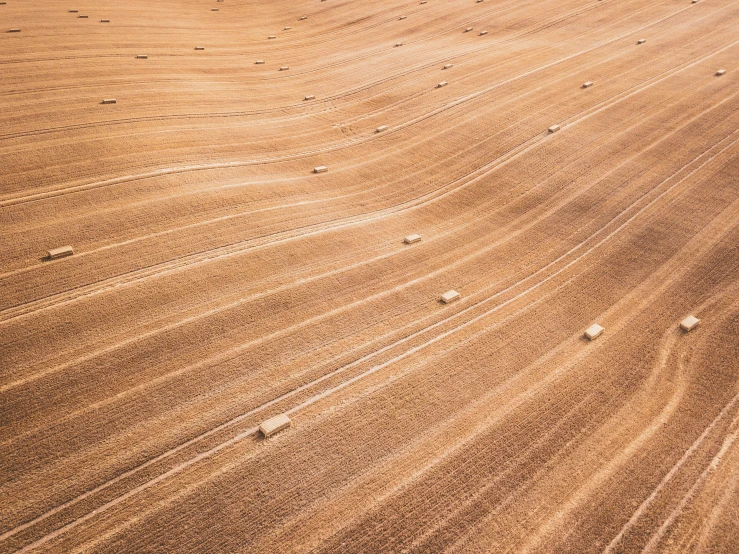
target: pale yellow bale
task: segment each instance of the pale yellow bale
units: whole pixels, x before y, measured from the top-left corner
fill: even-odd
[[[288,416],[284,414],[280,414],[263,422],[259,427],[259,430],[266,439],[281,431],[290,427],[291,421]]]
[[[585,335],[588,339],[592,341],[603,333],[605,329],[601,325],[597,324],[593,324],[585,330]]]
[[[452,289],[442,294],[440,298],[440,301],[446,304],[450,303],[459,299],[461,295],[456,291]]]
[[[699,325],[700,321],[699,319],[692,315],[690,315],[681,321],[680,326],[685,332],[689,332],[696,328]]]
[[[65,257],[70,256],[74,254],[73,248],[68,245],[52,249],[47,252],[47,258],[51,260]]]

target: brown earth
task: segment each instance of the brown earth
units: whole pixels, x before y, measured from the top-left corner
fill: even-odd
[[[33,2],[10,0],[0,7],[0,226],[0,552],[480,553],[485,552],[739,552],[739,0],[548,0],[308,1],[212,0]],[[266,441],[255,431],[260,422],[287,411],[293,427]],[[46,250],[70,243],[73,257],[46,262]],[[683,333],[677,324],[690,313],[702,320],[695,332]],[[461,300],[445,306],[437,298],[449,288],[461,292]],[[606,332],[591,343],[583,330],[597,321]],[[401,243],[412,232],[424,236],[418,245]]]

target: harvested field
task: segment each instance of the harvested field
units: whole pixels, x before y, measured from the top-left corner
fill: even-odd
[[[739,552],[739,1],[629,0],[234,1],[192,0],[66,2],[9,0],[0,7],[0,19],[8,32],[0,33],[0,226],[0,552],[355,553]],[[591,342],[583,331],[596,322],[607,330]],[[687,333],[679,324],[690,314],[701,321]],[[439,297],[451,289],[461,295],[446,305]]]

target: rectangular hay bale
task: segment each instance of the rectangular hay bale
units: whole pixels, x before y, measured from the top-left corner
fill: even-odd
[[[73,248],[68,245],[52,249],[47,252],[47,258],[51,260],[65,257],[70,256],[74,254]]]
[[[681,321],[680,326],[685,332],[689,332],[696,328],[699,325],[700,321],[699,319],[692,315],[690,315]]]
[[[404,243],[407,244],[413,244],[421,241],[422,237],[418,234],[413,234],[406,236],[404,239]]]
[[[313,172],[316,173],[320,173],[327,172],[328,170],[327,166],[318,166],[314,168]]]
[[[281,431],[290,427],[291,421],[288,416],[284,414],[280,414],[265,421],[259,426],[259,430],[266,439]]]
[[[604,332],[604,328],[598,324],[593,324],[585,330],[585,335],[589,340],[593,340],[599,336]]]
[[[456,291],[452,289],[442,294],[440,298],[440,301],[446,304],[450,303],[460,298],[460,294]]]

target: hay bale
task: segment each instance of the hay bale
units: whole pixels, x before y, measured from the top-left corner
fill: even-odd
[[[388,127],[387,125],[383,125],[378,127],[377,127],[375,131],[376,133],[380,133],[385,131],[389,128]]]
[[[74,9],[70,9],[69,12],[70,13],[78,13],[78,10]]]
[[[73,248],[68,245],[66,246],[59,247],[47,251],[47,259],[52,260],[65,257],[70,256],[74,254]]]
[[[421,241],[422,237],[418,234],[412,234],[405,237],[403,242],[406,244],[413,244]]]
[[[279,69],[279,71],[284,71],[289,70],[289,66],[281,66]]]
[[[548,133],[554,133],[560,130],[560,125],[554,125],[549,128],[548,129]]]
[[[589,81],[584,83],[583,82],[582,88],[588,88],[592,86],[593,84],[594,83]]]
[[[488,34],[488,31],[486,30],[484,30],[479,33],[479,36],[482,36]]]
[[[464,32],[466,33],[467,32],[471,32],[473,29],[473,27],[470,27],[466,28]]]
[[[721,76],[725,74],[726,72],[726,70],[724,69],[720,69],[716,72],[716,76]]]
[[[219,11],[219,8],[212,8],[211,10],[212,12],[216,12]]]
[[[144,54],[140,54],[136,56],[136,59],[148,59],[148,55]]]
[[[399,19],[399,20],[403,20],[406,19],[407,16],[403,15],[404,16],[400,16]]]
[[[637,44],[642,44],[646,42],[646,39],[639,39],[637,42]]]
[[[313,172],[316,173],[323,173],[328,171],[328,170],[327,166],[318,166],[314,168]]]
[[[7,32],[14,33],[19,32],[22,30],[18,28],[12,28]]]
[[[305,20],[309,17],[307,16],[302,16],[298,19],[300,20],[303,21],[301,20]]]
[[[306,95],[304,99],[305,100],[311,100],[315,99],[315,95]]]
[[[285,26],[283,30],[291,30],[291,27],[289,26]]]
[[[264,421],[259,427],[259,430],[266,439],[281,431],[290,427],[292,421],[284,413]]]
[[[442,69],[448,69],[453,67],[453,64],[449,63],[450,64],[445,64]]]
[[[273,35],[272,36],[268,36],[268,39],[276,39],[277,37]]]
[[[440,302],[447,304],[459,299],[461,295],[456,291],[452,289],[442,294],[440,298]]]
[[[87,18],[90,16],[86,15],[79,15],[78,18]]]
[[[106,98],[108,99],[103,99],[101,102],[101,104],[116,104],[116,99],[112,98]]]
[[[262,60],[257,60],[256,59],[255,64],[263,64],[266,63]]]
[[[690,315],[681,321],[680,326],[683,331],[688,332],[692,331],[699,325],[700,321],[699,319],[692,315]]]
[[[196,46],[195,49],[196,51],[200,51],[205,50],[205,48],[201,46]]]
[[[438,83],[436,87],[436,88],[440,88],[446,86],[448,83],[445,81],[441,81],[443,82]]]
[[[395,47],[399,47],[403,45],[403,42],[397,42],[396,44],[395,42]]]
[[[108,19],[101,19],[100,22],[103,23],[108,23],[111,21]]]
[[[598,324],[593,324],[585,330],[585,335],[589,340],[593,340],[599,336],[604,332],[604,328]]]

